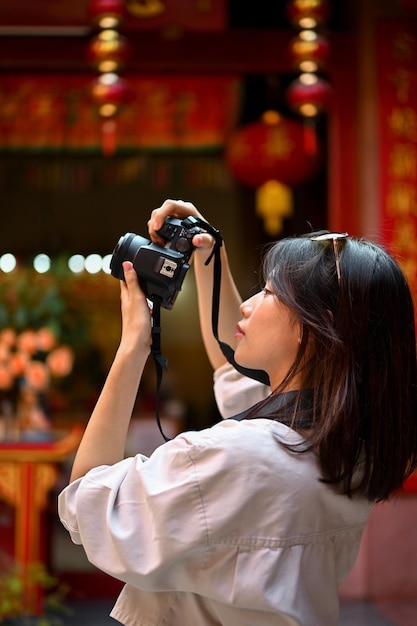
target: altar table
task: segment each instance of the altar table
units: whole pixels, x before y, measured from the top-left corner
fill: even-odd
[[[78,446],[84,430],[82,426],[76,425],[67,433],[48,442],[5,441],[0,443],[0,497],[15,508],[14,557],[17,563],[22,569],[23,586],[24,590],[23,611],[28,614],[35,615],[42,613],[42,591],[30,574],[32,568],[42,563],[41,544],[41,517],[46,505],[48,493],[57,480],[58,472],[57,464],[67,458]]]

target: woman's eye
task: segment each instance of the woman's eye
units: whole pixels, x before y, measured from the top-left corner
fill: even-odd
[[[272,293],[272,292],[266,285],[262,290],[262,292],[265,294],[263,295],[268,295]]]

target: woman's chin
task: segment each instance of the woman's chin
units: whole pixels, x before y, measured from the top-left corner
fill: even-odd
[[[238,352],[240,350],[236,349],[234,357],[234,359],[237,365],[244,368],[249,369],[262,369],[255,365],[254,364],[251,360],[252,359],[245,358],[245,355],[243,351]]]

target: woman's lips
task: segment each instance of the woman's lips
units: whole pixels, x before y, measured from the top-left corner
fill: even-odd
[[[236,332],[234,336],[236,338],[240,338],[244,336],[244,333],[239,325],[240,324],[237,324],[237,328]]]

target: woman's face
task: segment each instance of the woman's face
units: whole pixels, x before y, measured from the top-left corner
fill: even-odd
[[[239,322],[235,337],[237,344],[234,357],[239,365],[254,369],[262,369],[268,373],[273,389],[277,387],[282,381],[296,357],[301,340],[302,332],[300,323],[294,319],[289,309],[279,301],[268,283],[263,290],[241,304],[240,309],[243,319]],[[297,388],[298,380],[293,380],[292,389]]]

